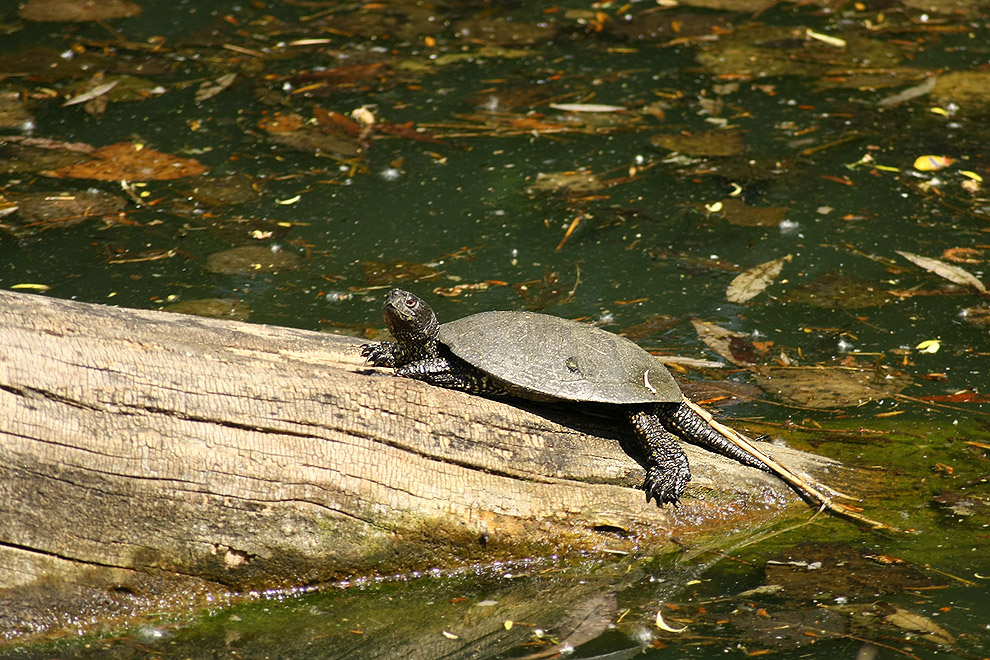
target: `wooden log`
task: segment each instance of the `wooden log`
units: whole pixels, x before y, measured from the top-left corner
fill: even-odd
[[[759,525],[805,508],[788,488],[772,476],[688,446],[695,476],[680,507],[659,507],[644,500],[642,468],[619,446],[625,425],[576,411],[492,400],[433,387],[366,367],[355,339],[293,329],[100,306],[0,290],[0,637],[49,630],[78,621],[82,612],[97,620],[118,614],[201,604],[231,591],[301,586],[360,574],[389,573],[469,562],[583,551],[660,552],[678,540]],[[826,460],[774,446],[771,453],[794,469],[820,476],[836,466]]]

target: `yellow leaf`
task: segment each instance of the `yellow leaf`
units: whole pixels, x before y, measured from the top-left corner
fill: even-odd
[[[923,352],[930,353],[936,353],[940,348],[940,340],[925,340],[917,345],[915,348]]]
[[[950,157],[931,155],[917,157],[913,164],[914,169],[923,172],[940,170],[952,164],[955,160]]]

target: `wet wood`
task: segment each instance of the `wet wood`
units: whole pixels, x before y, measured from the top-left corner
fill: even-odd
[[[566,409],[523,407],[433,387],[369,368],[359,356],[357,339],[292,329],[94,305],[0,291],[0,610],[0,636],[63,627],[81,610],[99,617],[164,607],[190,607],[229,591],[293,587],[362,574],[385,573],[552,553],[664,551],[675,538],[681,545],[807,510],[788,488],[773,476],[688,447],[695,476],[680,507],[648,505],[640,489],[644,471],[620,446],[623,423]],[[773,445],[771,453],[793,469],[822,477],[836,467],[826,461]]]

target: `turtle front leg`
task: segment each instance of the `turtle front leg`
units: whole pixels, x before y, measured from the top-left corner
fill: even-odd
[[[743,464],[771,472],[770,468],[760,460],[746,452],[715,429],[685,403],[674,402],[656,404],[655,412],[664,425],[683,440],[730,458]]]
[[[441,355],[441,356],[414,361],[396,368],[396,374],[402,376],[420,380],[436,386],[469,392],[474,394],[493,395],[500,395],[505,394],[504,390],[493,382],[489,376],[456,357]]]
[[[690,468],[686,455],[673,434],[667,430],[656,415],[644,410],[630,412],[630,420],[647,462],[646,476],[643,487],[647,502],[654,498],[658,506],[669,503],[677,504],[691,476]]]
[[[380,367],[395,367],[401,353],[399,345],[395,342],[380,342],[372,344],[365,344],[361,346],[361,355],[366,358],[372,365]]]

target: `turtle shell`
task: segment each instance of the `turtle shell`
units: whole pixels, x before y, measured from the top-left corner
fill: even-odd
[[[667,369],[659,360],[628,339],[589,325],[548,315],[518,311],[492,311],[469,316],[440,326],[440,339],[458,357],[491,376],[510,392],[521,397],[540,400],[561,400],[624,404],[679,402],[684,397]]]

